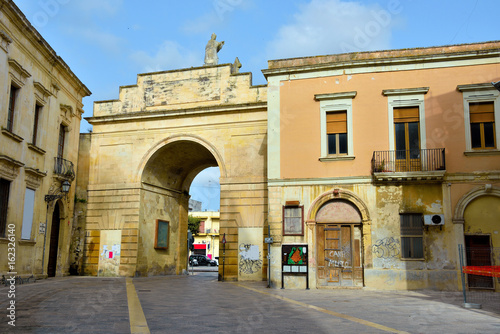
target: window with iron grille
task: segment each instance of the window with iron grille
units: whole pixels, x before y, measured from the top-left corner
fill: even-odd
[[[7,211],[9,198],[10,182],[10,181],[4,179],[0,179],[0,237],[5,237],[6,232],[7,220]]]
[[[293,205],[295,206],[283,206],[283,235],[304,235],[303,228],[303,206]]]
[[[423,238],[423,223],[421,214],[401,214],[400,217],[401,243],[401,257],[404,259],[424,259]]]

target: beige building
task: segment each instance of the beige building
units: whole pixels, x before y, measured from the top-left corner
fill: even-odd
[[[2,104],[0,115],[1,134],[0,139],[0,252],[0,275],[15,272],[21,276],[39,275],[58,276],[68,274],[70,238],[72,228],[75,187],[74,181],[77,163],[80,123],[83,110],[82,98],[91,93],[29,22],[16,5],[11,0],[3,0],[0,7],[2,19],[0,23],[0,80],[1,84],[0,99]],[[63,184],[69,186],[69,194],[62,193]]]
[[[500,81],[500,42],[463,45],[334,55],[269,61],[269,68],[263,71],[268,80],[268,178],[269,222],[274,243],[271,248],[271,276],[274,286],[305,288],[307,271],[311,287],[370,287],[380,289],[424,289],[461,290],[459,244],[466,246],[468,265],[500,265],[500,125],[500,95],[490,82]],[[467,283],[470,288],[500,289],[500,280],[488,277],[477,280],[471,278]]]
[[[188,204],[190,185],[196,175],[207,167],[218,166],[220,170],[221,199],[220,216],[220,235],[226,234],[226,263],[225,274],[228,279],[243,279],[261,280],[264,269],[263,228],[267,212],[266,138],[267,126],[267,86],[251,86],[251,73],[238,73],[238,66],[223,64],[160,72],[139,74],[135,85],[120,87],[119,99],[95,102],[93,117],[88,120],[93,126],[93,134],[82,138],[84,151],[80,151],[80,164],[86,167],[79,169],[79,175],[89,180],[80,186],[86,201],[85,222],[78,227],[86,233],[83,241],[76,236],[73,243],[83,244],[82,266],[84,274],[119,276],[180,274],[186,269]]]
[[[200,228],[194,236],[194,253],[205,255],[213,259],[219,259],[219,242],[220,220],[220,212],[216,211],[204,211],[194,212],[194,211],[189,213],[189,215],[200,219]]]

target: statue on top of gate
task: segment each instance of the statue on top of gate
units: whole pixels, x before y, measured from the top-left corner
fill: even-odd
[[[216,41],[216,37],[217,37],[215,33],[213,33],[210,40],[208,42],[205,49],[205,59],[204,64],[207,65],[217,65],[218,63],[218,58],[217,54],[222,48],[224,44],[224,41],[220,42]]]

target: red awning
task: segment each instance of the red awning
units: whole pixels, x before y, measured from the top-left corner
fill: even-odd
[[[206,244],[194,244],[194,249],[206,249]]]

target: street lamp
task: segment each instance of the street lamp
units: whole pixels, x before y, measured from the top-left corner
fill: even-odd
[[[50,194],[45,195],[45,202],[47,202],[46,217],[46,219],[44,231],[44,242],[43,246],[42,263],[42,276],[44,273],[44,262],[46,243],[47,226],[48,222],[48,217],[49,207],[51,203],[52,202],[63,197],[64,196],[68,194],[71,185],[69,181],[66,180],[62,182],[60,191],[58,193]]]
[[[60,198],[61,198],[66,195],[69,191],[71,185],[69,181],[66,180],[62,182],[62,183],[60,192],[56,194],[49,194],[45,195],[45,200],[47,203],[48,206],[49,204],[49,203]]]

